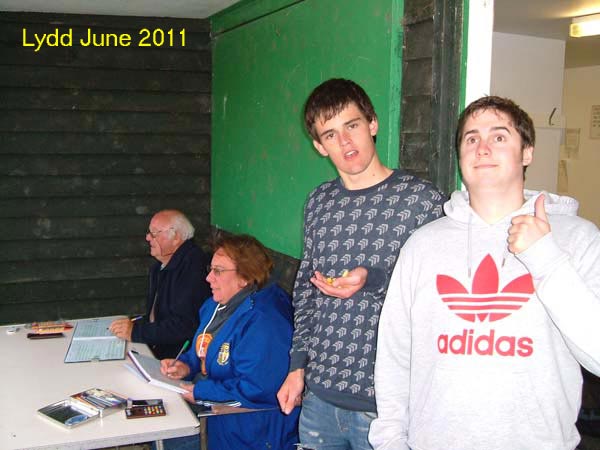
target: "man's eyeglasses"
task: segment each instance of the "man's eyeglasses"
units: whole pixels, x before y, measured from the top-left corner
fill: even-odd
[[[226,269],[209,265],[209,266],[206,267],[207,273],[208,274],[210,274],[211,270],[214,274],[214,275],[218,277],[219,276],[224,272],[231,271],[237,271],[237,269]]]
[[[154,231],[154,232],[149,229],[147,231],[146,235],[150,234],[153,239],[154,239],[161,233],[165,231],[173,229],[173,227],[170,227],[162,230]]]

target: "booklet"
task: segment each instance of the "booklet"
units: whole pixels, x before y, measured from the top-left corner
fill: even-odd
[[[150,384],[183,394],[187,391],[179,386],[186,381],[171,379],[163,375],[160,370],[160,361],[150,356],[143,355],[134,350],[129,350],[128,355],[132,362],[136,370],[136,374]],[[233,400],[219,402],[210,400],[196,400],[195,404],[192,404],[191,407],[197,417],[201,417],[224,414],[243,413],[247,413],[278,409],[279,407],[257,409],[241,408],[239,401]]]
[[[166,389],[182,394],[188,392],[179,385],[184,382],[186,381],[171,379],[162,374],[160,370],[160,361],[151,356],[144,355],[134,350],[129,350],[127,354],[135,367],[144,380],[150,384]]]
[[[39,409],[38,412],[41,416],[67,428],[72,428],[99,417],[105,417],[110,414],[124,409],[128,401],[122,396],[107,390],[96,388],[92,388],[72,395],[67,399],[51,404]]]
[[[65,363],[112,360],[124,359],[125,355],[126,341],[115,336],[110,332],[109,327],[114,318],[98,318],[92,319],[78,320],[65,359]]]

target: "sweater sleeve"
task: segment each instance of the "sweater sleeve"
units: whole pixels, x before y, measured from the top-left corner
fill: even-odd
[[[559,246],[551,233],[547,234],[522,253],[517,255],[518,259],[525,264],[532,276],[537,295],[551,318],[559,330],[571,352],[581,365],[596,375],[600,375],[600,327],[597,322],[600,317],[600,232],[590,223],[584,239],[578,239],[576,232],[570,236],[574,248],[570,253]]]
[[[393,272],[381,314],[378,331],[378,340],[375,364],[375,388],[378,416],[371,424],[369,435],[369,440],[375,450],[408,450],[407,441],[411,348],[410,311],[411,298],[410,289],[410,282],[407,278],[408,269],[403,258],[404,249],[400,254],[400,259]]]
[[[315,303],[314,299],[317,289],[310,281],[312,274],[312,265],[311,260],[313,241],[312,235],[314,226],[311,222],[312,214],[310,210],[311,200],[308,201],[304,213],[304,225],[305,223],[304,235],[303,256],[299,266],[295,282],[293,296],[294,318],[294,331],[290,353],[290,371],[305,367],[307,362],[308,346],[308,340],[312,333],[311,319],[314,313],[314,309]]]

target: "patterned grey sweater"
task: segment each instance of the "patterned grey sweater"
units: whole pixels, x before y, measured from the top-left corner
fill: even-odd
[[[395,170],[386,180],[369,188],[358,190],[346,190],[339,178],[319,185],[309,196],[304,210],[304,252],[294,285],[295,328],[291,353],[291,370],[304,368],[307,387],[321,399],[343,409],[376,412],[373,378],[377,328],[381,309],[391,274],[401,247],[416,228],[442,216],[444,195],[430,183],[400,170]],[[314,272],[320,270],[325,276],[339,277],[345,269],[351,270],[359,266],[368,268],[367,284],[351,298],[339,299],[322,294],[309,280]]]

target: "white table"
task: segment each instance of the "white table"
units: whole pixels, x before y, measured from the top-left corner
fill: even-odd
[[[0,450],[23,449],[89,449],[130,444],[198,434],[199,421],[179,394],[149,385],[129,371],[124,365],[128,360],[124,360],[67,364],[63,362],[72,336],[72,330],[65,332],[65,338],[38,340],[29,340],[26,336],[28,330],[19,324],[19,330],[13,334],[7,334],[7,326],[0,327]],[[94,387],[104,388],[134,399],[163,398],[167,416],[137,419],[126,419],[124,412],[120,411],[102,419],[97,419],[71,429],[66,429],[40,416],[36,411],[41,407],[67,398],[72,394]],[[133,348],[142,353],[151,354],[146,345],[129,343],[127,348]]]

